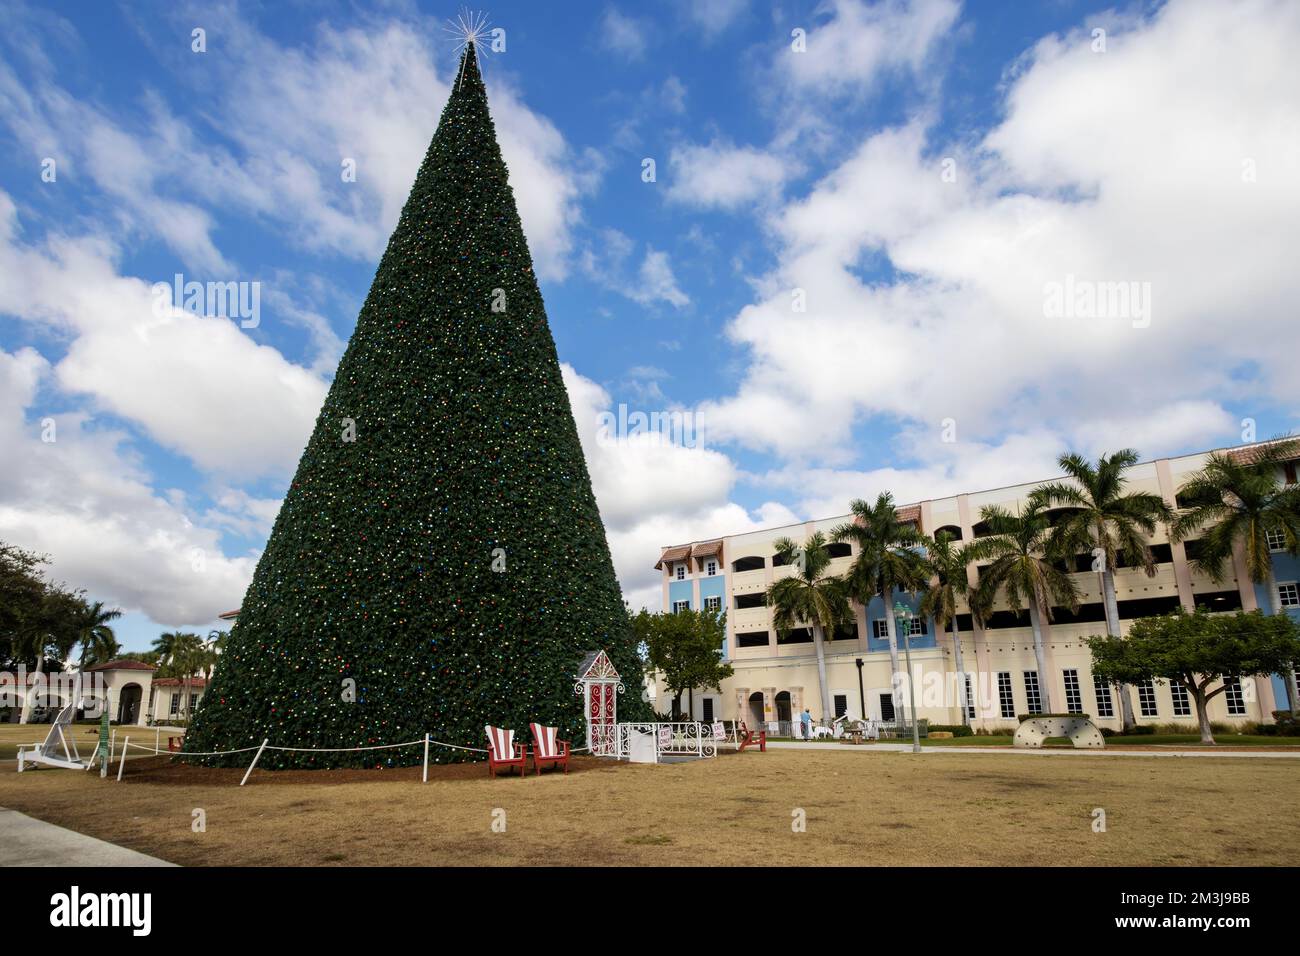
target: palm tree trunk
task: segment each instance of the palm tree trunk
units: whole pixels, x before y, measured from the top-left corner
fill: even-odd
[[[1044,639],[1042,623],[1042,615],[1039,609],[1037,600],[1031,600],[1029,609],[1038,677],[1040,704],[1043,713],[1053,713],[1050,688],[1051,676],[1047,671],[1045,658]]]
[[[967,687],[967,677],[964,666],[963,655],[956,616],[954,613],[951,623],[951,628],[954,651],[954,661],[958,676],[958,695],[962,724],[968,726],[969,722]]]
[[[896,715],[904,713],[904,706],[902,698],[902,673],[899,666],[898,641],[892,609],[885,594],[881,593],[882,602],[887,628],[887,636],[891,667],[891,697]]]
[[[822,720],[829,720],[832,715],[826,671],[823,636],[821,626],[815,623],[812,628],[813,632],[818,668],[819,687],[822,706]]]
[[[1121,640],[1121,635],[1115,585],[1112,571],[1108,568],[1101,573],[1108,637],[1112,640]],[[1133,711],[1131,697],[1127,685],[1118,682],[1117,687],[1120,702],[1122,726],[1125,731],[1130,730],[1136,723]]]

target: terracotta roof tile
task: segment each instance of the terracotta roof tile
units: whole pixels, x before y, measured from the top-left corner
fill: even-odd
[[[691,545],[683,545],[664,548],[662,552],[661,557],[655,564],[655,569],[662,569],[665,564],[683,560],[688,557],[691,551]]]
[[[130,659],[115,659],[101,664],[97,664],[86,668],[86,672],[113,670],[130,670],[153,671],[158,670],[156,666]]]
[[[694,545],[691,550],[691,555],[696,558],[709,557],[720,554],[722,550],[722,539],[715,540]]]

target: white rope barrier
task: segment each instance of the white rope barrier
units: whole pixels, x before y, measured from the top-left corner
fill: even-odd
[[[330,753],[371,751],[423,745],[424,751],[422,781],[428,783],[429,749],[431,745],[468,752],[487,753],[487,749],[457,745],[434,740],[427,733],[423,738],[402,743],[346,748],[298,748],[269,745],[269,737],[259,745],[224,751],[197,752],[162,750],[156,745],[152,748],[144,745],[131,743],[129,736],[125,738],[119,762],[117,781],[121,781],[128,749],[132,748],[156,755],[166,754],[185,757],[210,756],[221,756],[258,751],[241,781],[240,786],[245,784],[265,750],[299,753]],[[575,754],[590,750],[589,746],[570,749],[570,753]]]

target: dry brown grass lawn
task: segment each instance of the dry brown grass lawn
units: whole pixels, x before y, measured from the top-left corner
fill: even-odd
[[[733,755],[695,763],[651,766],[616,765],[579,757],[574,774],[489,780],[484,767],[435,768],[429,784],[419,783],[419,769],[328,773],[255,771],[248,787],[237,787],[242,772],[161,766],[167,758],[147,758],[128,765],[123,783],[76,771],[43,770],[17,775],[11,763],[0,765],[0,805],[185,865],[457,865],[461,864],[878,865],[1291,865],[1300,851],[1300,825],[1292,811],[1300,796],[1300,763],[1287,760],[1061,757],[986,754],[911,755],[894,753],[774,751]],[[191,832],[192,810],[206,810],[207,833]],[[792,833],[792,810],[806,810],[807,832]],[[1092,811],[1106,811],[1107,833],[1092,832]],[[490,829],[495,808],[506,810],[506,833]]]

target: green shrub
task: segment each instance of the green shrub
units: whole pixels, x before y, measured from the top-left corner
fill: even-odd
[[[1156,732],[1156,727],[1153,725],[1146,725],[1138,724],[1124,732],[1129,735],[1154,735]]]
[[[931,724],[928,728],[929,733],[940,732],[951,732],[954,737],[966,737],[973,736],[974,732],[969,726],[963,725],[935,725]]]

